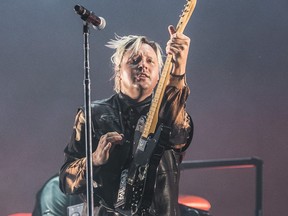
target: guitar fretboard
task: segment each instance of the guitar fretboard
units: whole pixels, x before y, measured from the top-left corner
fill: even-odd
[[[168,54],[170,55],[167,55],[166,59],[157,88],[153,99],[149,110],[145,125],[143,130],[142,137],[147,139],[149,135],[154,133],[155,132],[158,120],[158,116],[164,93],[167,85],[170,78],[170,72],[172,68],[172,55]],[[176,28],[176,32],[183,33],[184,30],[195,8],[197,0],[187,0],[177,25]]]

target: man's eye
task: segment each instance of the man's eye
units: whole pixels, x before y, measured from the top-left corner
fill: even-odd
[[[141,60],[141,58],[139,57],[135,57],[131,59],[131,63],[135,65],[136,64],[138,64]]]
[[[148,59],[147,62],[150,63],[154,63],[154,60],[152,59]]]

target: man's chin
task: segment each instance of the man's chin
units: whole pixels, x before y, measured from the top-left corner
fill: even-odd
[[[133,84],[133,88],[136,90],[137,88],[137,91],[146,92],[152,91],[151,92],[151,94],[153,90],[151,90],[151,85],[147,83],[142,82],[138,82]]]
[[[137,88],[144,90],[146,90],[150,88],[150,84],[149,84],[146,82],[137,82],[136,87],[137,85]]]

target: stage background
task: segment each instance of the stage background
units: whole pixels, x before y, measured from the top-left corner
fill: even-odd
[[[0,60],[1,64],[0,95],[1,102],[0,107],[0,139],[1,144],[0,169],[0,215],[6,215],[17,212],[31,212],[34,206],[35,194],[45,181],[58,171],[63,161],[63,150],[71,134],[76,109],[83,104],[83,53],[82,22],[72,9],[77,4],[81,4],[107,20],[107,27],[101,31],[90,30],[90,56],[92,89],[92,99],[99,99],[113,94],[111,81],[112,71],[110,59],[112,51],[104,46],[114,35],[143,34],[165,46],[169,36],[166,26],[177,23],[185,1],[175,0],[148,0],[144,1],[122,0],[75,1],[51,0],[1,0],[0,15]],[[197,7],[185,31],[191,39],[191,46],[187,71],[187,79],[192,92],[187,103],[187,109],[193,118],[195,126],[195,135],[191,146],[187,152],[185,160],[200,160],[249,157],[256,156],[264,161],[263,211],[266,216],[287,214],[286,204],[288,199],[287,179],[288,97],[287,83],[288,53],[288,0],[269,1],[265,0],[198,0]],[[213,216],[254,216],[255,196],[254,169],[210,170],[189,170],[182,172],[180,190],[181,194],[202,196],[211,202]]]

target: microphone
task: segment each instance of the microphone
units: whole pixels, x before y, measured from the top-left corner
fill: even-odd
[[[104,18],[96,16],[93,12],[88,10],[82,6],[80,5],[76,5],[74,8],[75,12],[79,15],[80,15],[82,20],[86,21],[87,23],[91,23],[94,29],[96,29],[101,30],[105,28],[106,24],[106,22]]]

